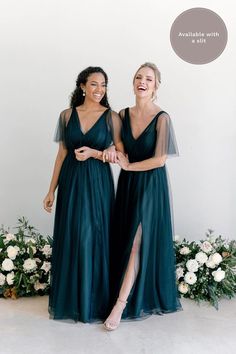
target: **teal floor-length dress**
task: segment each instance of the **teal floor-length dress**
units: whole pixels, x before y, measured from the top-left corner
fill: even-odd
[[[128,302],[122,316],[123,319],[140,318],[152,314],[160,314],[173,312],[182,308],[177,295],[175,272],[175,258],[173,246],[173,238],[171,212],[166,167],[164,166],[145,171],[136,172],[121,170],[119,178],[115,205],[114,220],[111,242],[111,295],[112,305],[116,301],[126,270],[135,236],[140,224],[141,227],[141,241],[139,253],[139,265],[136,279],[128,299]],[[137,139],[133,137],[130,120],[129,109],[127,108],[124,115],[121,132],[125,150],[131,163],[145,160],[154,156],[171,155],[177,155],[177,150],[172,126],[168,114],[162,111],[157,114]]]
[[[110,109],[106,110],[87,133],[82,132],[77,110],[73,108],[67,124],[65,122],[65,110],[60,117],[55,140],[64,142],[68,152],[61,169],[59,179],[56,209],[54,227],[51,286],[49,302],[49,313],[53,319],[70,319],[83,322],[91,322],[105,319],[107,315],[109,299],[109,244],[110,224],[114,201],[114,191],[113,180],[109,164],[93,158],[89,158],[85,161],[77,161],[73,149],[86,146],[102,151],[110,145],[112,140],[111,130],[109,126],[108,116],[110,116]]]

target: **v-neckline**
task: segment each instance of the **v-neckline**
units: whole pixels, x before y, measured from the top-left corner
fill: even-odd
[[[131,125],[130,114],[130,110],[129,108],[127,109],[128,115],[128,119],[130,131],[132,139],[135,141],[139,140],[139,139],[146,131],[153,122],[159,115],[161,113],[165,111],[160,111],[153,117],[149,123],[140,134],[137,138],[134,137]]]
[[[92,126],[85,132],[83,131],[81,123],[79,116],[79,114],[75,106],[76,116],[77,114],[77,119],[79,126],[81,132],[83,136],[85,136],[93,129],[103,116],[105,112],[106,112],[110,109],[108,108],[100,115]]]

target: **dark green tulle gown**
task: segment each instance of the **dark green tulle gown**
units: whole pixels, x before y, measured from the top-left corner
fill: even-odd
[[[142,230],[139,257],[139,265],[136,280],[129,296],[127,305],[122,315],[122,319],[140,318],[152,314],[160,314],[172,312],[181,309],[180,303],[177,294],[175,274],[175,259],[173,245],[173,238],[171,212],[166,167],[157,168],[141,172],[129,172],[122,169],[119,177],[115,208],[115,214],[111,242],[111,299],[113,305],[118,295],[127,266],[131,250],[138,226],[141,225]],[[169,116],[163,111],[156,115],[151,122],[137,139],[133,137],[130,120],[129,109],[126,109],[123,120],[122,137],[125,149],[131,163],[145,160],[164,153],[168,155],[177,155],[177,150],[173,130]]]
[[[107,315],[109,299],[109,241],[111,214],[114,202],[114,188],[110,165],[92,157],[84,161],[77,161],[73,149],[86,146],[102,151],[110,145],[112,140],[111,130],[109,126],[108,117],[110,111],[106,110],[87,133],[82,132],[77,111],[73,108],[67,126],[65,117],[67,110],[62,112],[60,117],[55,140],[63,142],[69,151],[63,163],[59,178],[54,230],[52,264],[52,271],[51,288],[49,302],[49,311],[52,318],[57,319],[71,319],[76,321],[91,322],[105,319]]]

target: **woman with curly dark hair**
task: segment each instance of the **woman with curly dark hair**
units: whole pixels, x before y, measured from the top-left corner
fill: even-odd
[[[109,148],[113,140],[117,148],[122,150],[119,136],[115,137],[113,131],[119,131],[120,120],[118,115],[110,109],[106,92],[108,81],[106,73],[99,67],[88,67],[79,74],[76,83],[76,87],[71,97],[70,108],[61,112],[54,140],[60,143],[49,191],[44,200],[44,209],[50,213],[54,200],[54,191],[58,188],[54,228],[51,288],[49,302],[49,311],[52,318],[57,319],[72,319],[76,321],[89,322],[106,319],[109,301],[109,240],[110,222],[114,199],[114,189],[111,171],[109,163],[103,163],[104,149],[109,162],[115,162],[115,149]]]

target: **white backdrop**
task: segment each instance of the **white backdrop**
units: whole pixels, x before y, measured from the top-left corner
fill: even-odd
[[[109,76],[109,96],[113,109],[117,110],[133,104],[132,77],[138,66],[145,61],[153,61],[158,65],[162,73],[162,82],[157,103],[172,116],[180,152],[180,157],[168,161],[174,203],[175,229],[177,234],[193,239],[200,239],[209,227],[226,237],[235,238],[236,194],[236,140],[235,105],[236,77],[235,73],[236,35],[236,6],[234,0],[228,0],[227,4],[221,0],[196,1],[190,0],[159,2],[155,0],[120,0],[116,2],[109,0],[20,0],[0,1],[0,26],[1,70],[0,87],[1,101],[0,110],[1,128],[0,151],[1,156],[0,191],[0,224],[15,225],[18,216],[24,215],[43,233],[52,234],[54,215],[47,214],[42,208],[42,201],[48,189],[57,148],[56,144],[52,141],[55,127],[60,111],[67,107],[69,102],[68,98],[74,87],[78,72],[90,65],[102,66]],[[205,65],[193,65],[185,62],[176,56],[170,45],[169,32],[174,19],[182,12],[192,7],[206,7],[218,13],[225,21],[229,34],[228,44],[224,52],[217,60]],[[119,169],[115,169],[116,181]]]

